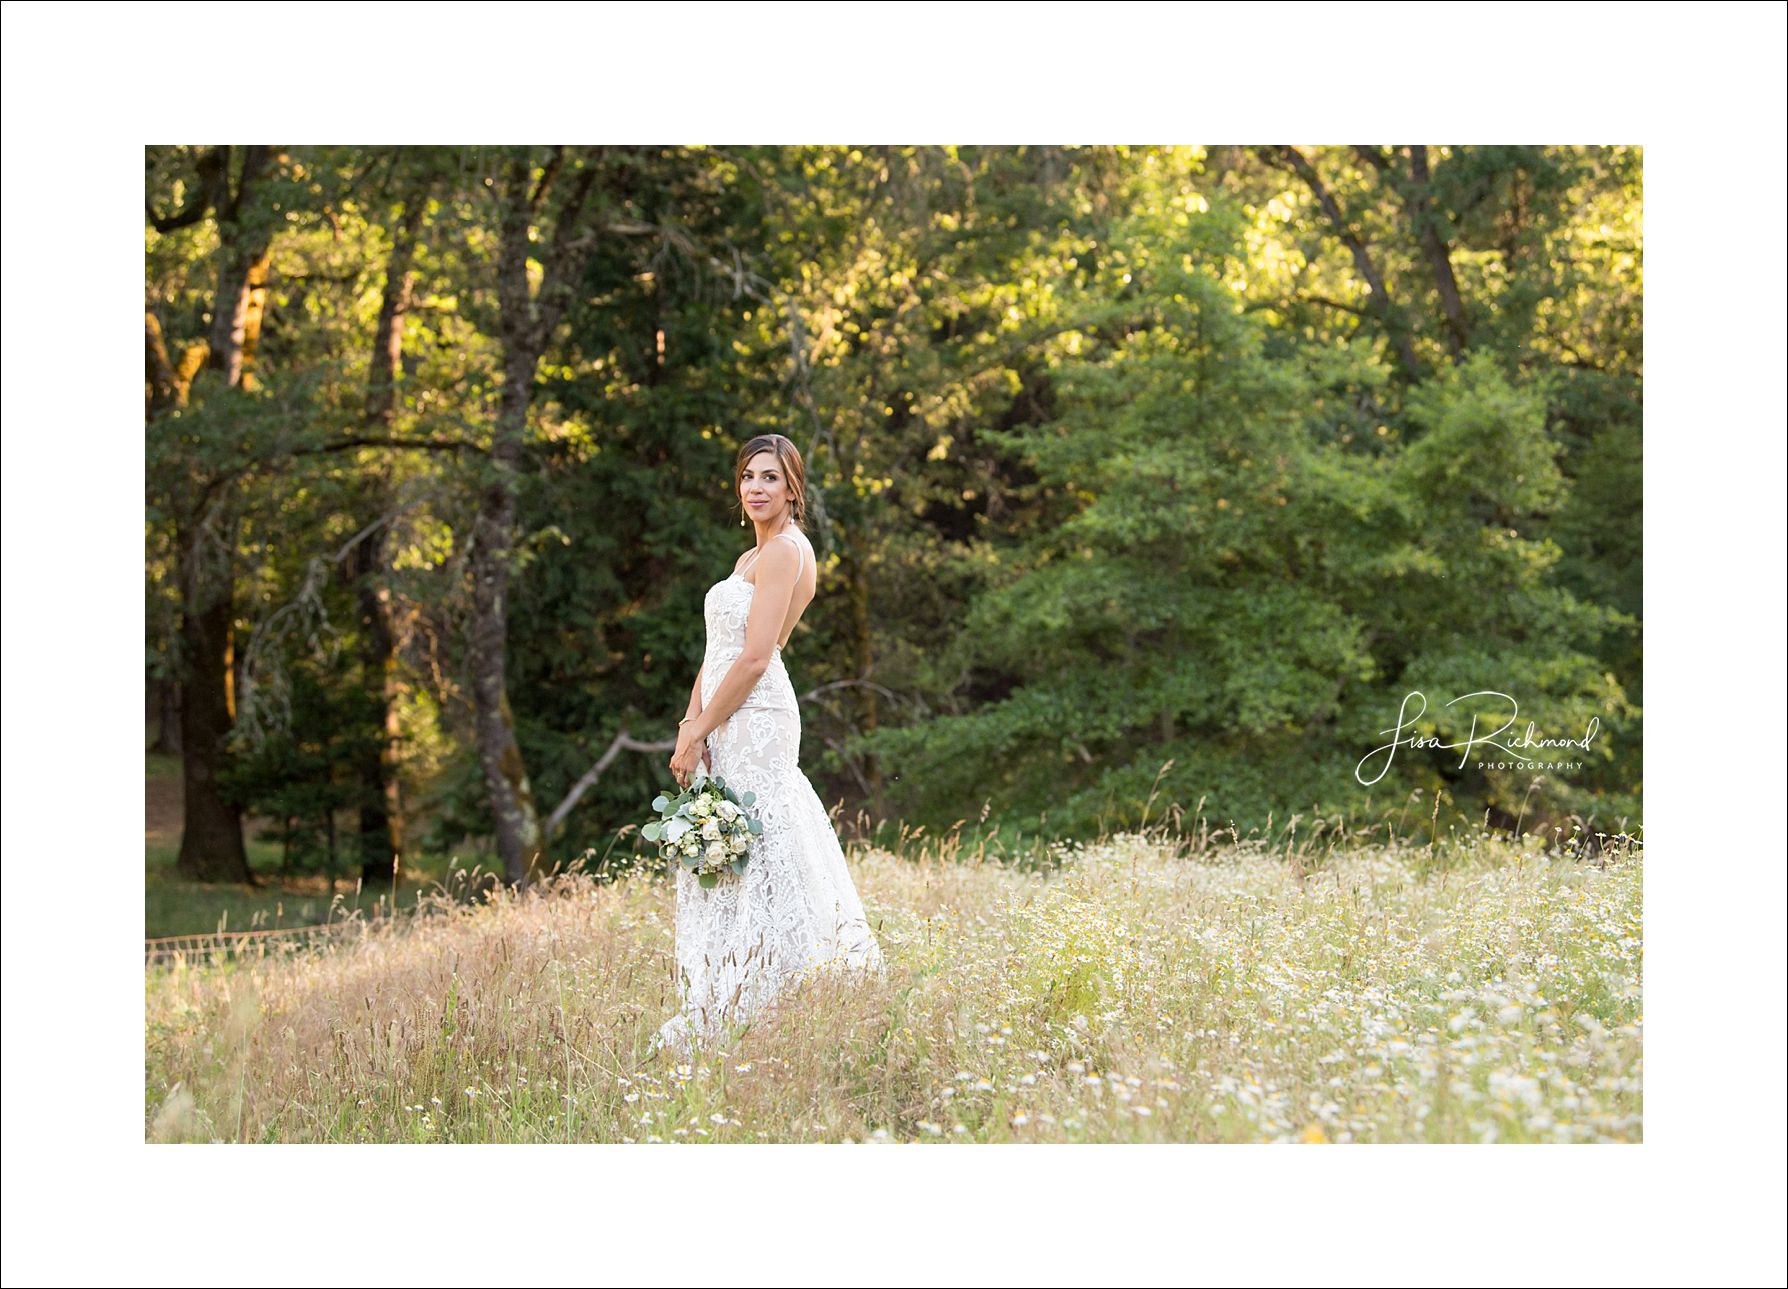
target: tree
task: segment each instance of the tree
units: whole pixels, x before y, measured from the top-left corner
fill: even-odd
[[[566,310],[595,238],[581,226],[602,164],[600,155],[558,148],[537,168],[526,149],[508,153],[494,168],[498,223],[495,267],[502,380],[489,453],[485,461],[471,537],[470,570],[474,588],[471,633],[472,688],[476,712],[476,745],[490,798],[506,879],[520,885],[546,867],[545,835],[515,728],[507,682],[509,593],[516,534],[517,477],[524,467],[524,449],[541,358]],[[538,291],[529,281],[535,225],[550,212],[553,232],[544,253]]]
[[[146,311],[147,417],[152,485],[171,522],[181,609],[179,631],[180,739],[184,786],[184,816],[177,871],[196,880],[250,881],[239,810],[220,787],[224,748],[234,720],[231,679],[235,534],[238,519],[233,488],[237,476],[227,439],[232,410],[256,387],[255,367],[277,208],[276,166],[284,162],[277,149],[253,145],[236,151],[227,145],[198,150],[192,161],[197,179],[174,214],[159,217],[150,203],[150,226],[160,235],[196,225],[210,213],[216,241],[210,255],[214,284],[208,300],[186,310],[209,316],[203,336],[190,336],[174,358],[155,300]],[[194,385],[214,404],[197,416]]]

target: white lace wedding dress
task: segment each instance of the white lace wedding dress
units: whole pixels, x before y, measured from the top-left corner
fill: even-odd
[[[762,820],[763,834],[752,843],[745,873],[723,875],[716,886],[704,889],[696,876],[677,864],[676,956],[679,970],[680,1011],[660,1027],[651,1046],[686,1057],[729,1025],[756,1017],[806,971],[827,963],[882,972],[886,968],[826,810],[798,764],[801,722],[794,690],[778,645],[763,676],[728,720],[708,736],[713,774],[738,794],[756,793],[750,808]],[[710,588],[705,599],[706,648],[701,697],[708,705],[732,663],[741,655],[755,585],[736,572]],[[787,529],[771,540],[792,540],[802,552],[804,573],[808,547]]]

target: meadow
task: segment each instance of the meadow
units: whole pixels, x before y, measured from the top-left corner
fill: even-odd
[[[1155,829],[1045,845],[1025,864],[965,848],[959,836],[850,847],[850,865],[888,960],[882,977],[820,967],[771,1013],[687,1064],[648,1052],[649,1035],[674,1009],[674,887],[649,872],[618,881],[572,870],[518,895],[501,891],[475,899],[441,885],[408,917],[357,922],[324,946],[223,956],[187,955],[146,968],[146,1139],[158,1142],[1636,1142],[1641,1140],[1642,1031],[1641,844],[1629,836],[1457,834],[1421,841],[1340,836],[1289,843]]]

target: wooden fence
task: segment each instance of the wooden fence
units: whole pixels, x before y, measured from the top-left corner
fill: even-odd
[[[297,927],[215,932],[203,934],[145,938],[146,966],[171,965],[181,961],[208,963],[231,958],[272,956],[365,936],[373,927],[387,924],[389,919],[374,921],[349,919],[330,923]]]

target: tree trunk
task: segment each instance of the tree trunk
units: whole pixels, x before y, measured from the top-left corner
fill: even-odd
[[[215,212],[220,242],[217,255],[218,281],[212,316],[209,362],[213,369],[222,372],[230,387],[254,388],[253,367],[264,307],[267,278],[271,262],[271,223],[260,217],[244,224],[242,214],[250,205],[254,188],[271,162],[273,149],[252,145],[243,149],[243,166],[234,195],[228,195],[226,176],[225,203]]]
[[[517,518],[517,475],[522,465],[524,441],[539,360],[569,301],[572,286],[580,276],[594,238],[577,239],[578,221],[597,174],[593,157],[578,170],[557,219],[550,245],[541,251],[530,237],[536,215],[564,169],[565,153],[560,148],[549,161],[537,185],[527,155],[513,156],[500,179],[502,206],[499,234],[497,288],[504,381],[487,469],[473,525],[470,565],[473,584],[471,655],[476,740],[507,882],[521,887],[549,868],[544,833],[517,738],[507,690],[507,616],[509,581]],[[528,264],[537,254],[543,263],[538,295],[530,294]]]
[[[1411,168],[1413,182],[1408,210],[1442,305],[1451,355],[1456,363],[1470,343],[1461,294],[1450,260],[1449,248],[1439,232],[1436,215],[1432,207],[1431,178],[1425,145],[1410,145]]]
[[[179,733],[180,709],[179,685],[170,677],[149,677],[146,684],[147,697],[146,718],[155,722],[156,738],[148,750],[157,753],[179,755],[181,748]]]
[[[513,716],[507,693],[507,619],[509,576],[516,514],[516,474],[535,363],[509,362],[488,481],[482,489],[472,537],[473,619],[471,633],[472,687],[476,710],[476,740],[490,798],[506,880],[514,885],[525,885],[536,870],[544,867],[543,837],[538,812],[515,733]]]
[[[216,541],[220,551],[207,561],[204,529],[213,504],[218,514],[230,514],[228,474],[191,480],[187,496],[170,499],[186,511],[177,522],[177,570],[182,596],[180,691],[185,816],[177,871],[198,880],[251,882],[238,808],[224,800],[218,776],[226,761],[225,739],[233,725],[233,589],[235,522],[228,519]],[[209,341],[188,346],[177,368],[170,360],[154,315],[146,315],[148,408],[152,423],[162,410],[186,405],[200,364],[222,373],[228,387],[250,386],[271,260],[272,219],[253,205],[256,188],[276,155],[272,147],[246,147],[235,192],[230,192],[228,147],[219,147],[205,162],[218,238],[216,295]]]
[[[189,522],[177,533],[183,596],[180,639],[185,675],[180,713],[180,743],[182,748],[184,821],[176,870],[189,880],[253,883],[247,860],[239,808],[224,795],[217,776],[225,760],[224,740],[232,728],[228,683],[233,609],[227,581],[222,591],[205,585],[199,526]]]
[[[385,574],[386,529],[382,526],[355,547],[342,571],[354,586],[361,625],[360,646],[364,684],[378,686],[382,711],[382,736],[376,748],[369,749],[356,770],[363,789],[358,838],[363,883],[393,882],[403,847],[403,828],[397,766],[397,668],[396,635],[391,622],[389,590],[380,584]],[[402,362],[404,321],[414,280],[414,251],[426,197],[409,201],[395,231],[373,345],[365,410],[367,429],[390,430],[394,423]],[[381,464],[369,470],[366,523],[380,522],[392,505],[392,486],[386,469]]]
[[[364,884],[391,883],[402,849],[402,827],[395,762],[396,648],[389,618],[388,591],[379,584],[384,572],[384,534],[382,529],[355,545],[342,565],[343,576],[353,586],[359,619],[358,648],[362,669],[362,683],[378,694],[381,703],[380,739],[363,741],[354,771],[362,790],[356,844]],[[374,484],[375,496],[385,496],[382,479]]]

